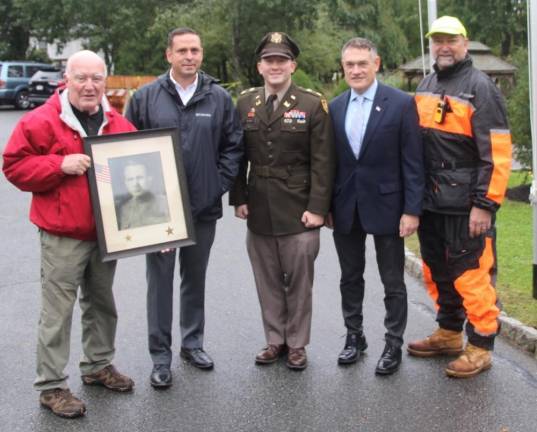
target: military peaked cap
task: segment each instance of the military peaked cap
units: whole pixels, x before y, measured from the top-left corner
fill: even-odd
[[[271,56],[281,56],[294,59],[299,55],[300,51],[299,47],[286,33],[280,32],[270,32],[263,37],[255,52],[256,56],[260,59]]]

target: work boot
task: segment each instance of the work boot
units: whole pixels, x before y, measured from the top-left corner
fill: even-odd
[[[49,390],[45,390],[40,393],[40,404],[45,407],[51,410],[55,415],[66,418],[74,418],[82,416],[86,413],[86,408],[84,403],[73,395],[69,389],[55,388]]]
[[[462,353],[463,349],[463,333],[455,331],[438,328],[435,332],[426,338],[418,341],[410,342],[407,347],[408,354],[418,357],[429,357],[447,355],[458,355]]]
[[[492,357],[490,351],[476,346],[469,343],[467,343],[465,350],[457,359],[449,363],[446,369],[447,376],[458,378],[470,378],[488,369],[492,366]]]
[[[127,392],[132,390],[134,386],[133,380],[126,376],[118,372],[114,366],[110,364],[96,373],[85,375],[81,377],[84,384],[89,385],[100,385],[113,391],[122,392]]]

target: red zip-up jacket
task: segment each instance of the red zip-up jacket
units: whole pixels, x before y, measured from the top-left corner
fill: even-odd
[[[7,179],[18,188],[33,193],[30,211],[30,220],[41,229],[55,235],[84,240],[96,240],[95,222],[92,209],[87,176],[66,175],[61,169],[62,160],[67,154],[84,153],[82,136],[84,132],[75,127],[79,124],[68,105],[66,94],[60,97],[64,90],[60,89],[42,106],[24,115],[15,128],[3,153],[3,171]],[[119,114],[110,108],[107,101],[103,98],[104,124],[99,134],[109,134],[134,131],[135,127]]]

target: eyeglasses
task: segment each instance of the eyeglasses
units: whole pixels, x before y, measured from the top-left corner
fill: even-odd
[[[87,82],[89,79],[92,83],[96,84],[100,84],[104,82],[105,78],[105,76],[100,74],[95,74],[90,76],[81,74],[75,74],[72,78],[75,82],[79,84],[83,84]]]

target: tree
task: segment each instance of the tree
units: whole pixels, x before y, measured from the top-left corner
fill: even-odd
[[[66,40],[68,36],[68,31],[72,24],[73,10],[76,6],[74,0],[3,0],[0,4],[0,58],[23,59],[30,55],[29,48],[30,37],[34,36],[40,40],[51,42],[58,38]]]
[[[151,36],[164,34],[174,27],[187,26],[194,28],[202,35],[204,48],[204,69],[227,81],[241,82],[251,85],[257,85],[260,81],[255,65],[254,50],[264,34],[270,31],[283,31],[293,35],[300,30],[313,25],[317,16],[317,5],[321,0],[296,0],[290,3],[284,0],[198,0],[194,1],[185,1],[178,5],[160,10],[150,31]]]
[[[523,48],[518,48],[513,57],[513,62],[518,68],[517,84],[508,99],[508,110],[510,127],[512,134],[514,149],[514,155],[519,162],[526,168],[532,167],[532,146],[529,105],[528,51]]]
[[[409,57],[408,40],[399,23],[401,16],[417,15],[417,2],[389,0],[380,0],[376,2],[366,2],[359,0],[327,0],[330,12],[337,24],[350,31],[356,36],[364,37],[375,43],[383,60],[383,66],[392,69],[396,67]],[[401,2],[406,6],[401,10]]]
[[[480,0],[449,0],[442,2],[439,15],[447,14],[458,17],[463,23],[467,29],[471,40],[478,40],[488,45],[503,57],[510,55],[514,47],[527,46],[527,5],[525,0],[490,0],[485,3]]]

